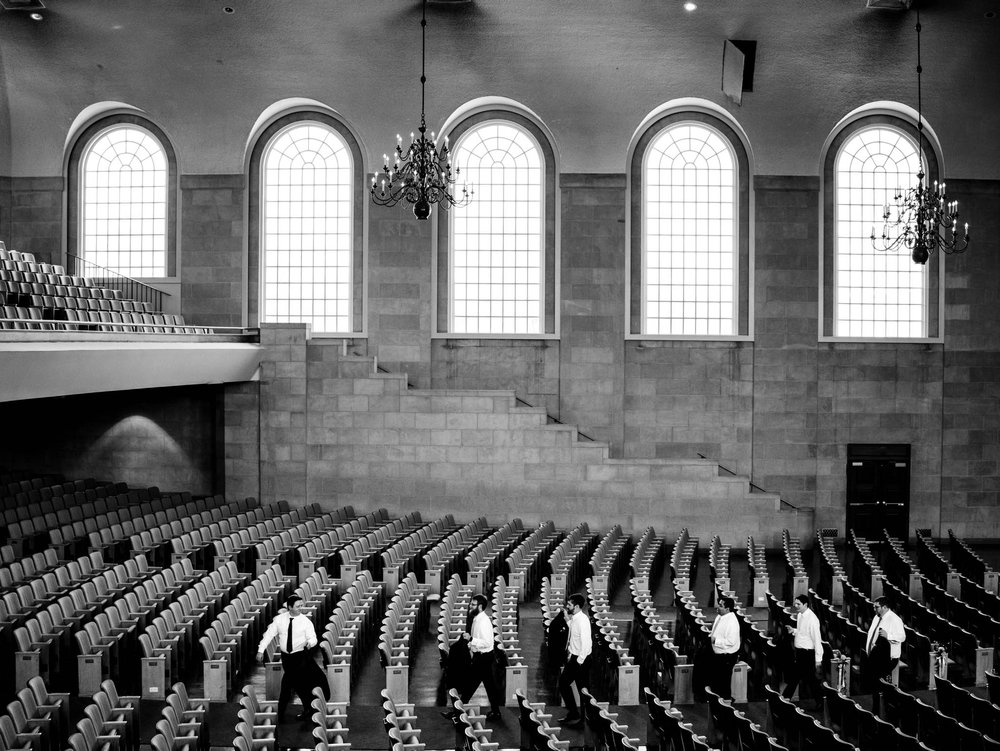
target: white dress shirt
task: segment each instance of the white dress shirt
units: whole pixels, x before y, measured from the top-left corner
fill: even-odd
[[[793,631],[794,635],[793,645],[795,649],[805,649],[814,650],[816,664],[821,664],[823,656],[823,650],[819,622],[817,616],[809,607],[798,613],[796,625]]]
[[[875,641],[878,629],[884,629],[890,645],[890,658],[898,659],[901,655],[901,645],[905,638],[905,631],[901,618],[888,608],[883,616],[875,618],[869,629],[866,642],[866,650],[870,652]]]
[[[592,653],[592,646],[591,625],[589,619],[582,610],[576,612],[569,620],[569,633],[567,647],[568,655],[577,657],[577,662],[581,663]]]
[[[267,646],[277,637],[280,651],[284,653],[286,649],[289,622],[293,620],[287,610],[282,610],[273,620],[265,632],[257,649],[258,654],[263,654]],[[303,614],[294,617],[292,628],[292,653],[316,646],[318,642],[314,627],[310,619]]]
[[[739,621],[735,613],[729,612],[721,615],[717,615],[711,629],[710,636],[713,652],[717,654],[733,654],[739,651],[741,641]]]
[[[494,632],[491,618],[484,612],[479,612],[474,618],[471,626],[469,648],[472,653],[486,653],[491,652],[494,648]]]

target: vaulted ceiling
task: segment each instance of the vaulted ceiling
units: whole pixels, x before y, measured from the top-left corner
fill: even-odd
[[[622,172],[630,139],[643,118],[661,103],[683,97],[698,97],[728,111],[743,127],[752,148],[757,174],[817,174],[822,143],[841,118],[863,103],[888,99],[916,107],[914,10],[900,12],[867,10],[863,0],[696,0],[698,9],[686,12],[679,0],[475,0],[429,4],[427,113],[430,127],[438,127],[462,104],[481,96],[507,97],[531,109],[553,132],[564,172]],[[412,0],[46,0],[42,21],[32,21],[24,11],[0,11],[0,176],[62,175],[64,145],[76,117],[95,102],[114,101],[141,109],[171,137],[183,173],[241,173],[246,142],[256,120],[273,102],[298,97],[319,101],[340,113],[359,133],[372,170],[400,132],[415,129],[419,115],[420,2]],[[949,176],[1000,179],[1000,2],[994,0],[940,0],[922,3],[925,116],[943,146]],[[726,38],[758,41],[754,88],[738,107],[721,92],[723,46]]]

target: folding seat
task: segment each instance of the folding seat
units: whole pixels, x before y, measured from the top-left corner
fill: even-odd
[[[93,696],[93,702],[84,708],[84,713],[92,722],[95,728],[99,728],[99,733],[107,735],[116,735],[121,738],[119,751],[134,751],[138,745],[132,731],[128,719],[115,713],[104,691],[98,691]]]
[[[77,725],[77,730],[83,738],[84,747],[90,751],[123,751],[124,738],[115,730],[105,733],[101,728],[97,727],[89,715],[80,720]]]
[[[12,305],[4,305],[2,309],[2,327],[5,329],[22,330],[27,328],[26,324],[21,320],[18,312],[18,308]]]
[[[19,746],[30,748],[34,751],[46,751],[52,747],[53,743],[43,724],[29,722],[23,707],[19,701],[15,700],[8,704],[6,714],[0,717],[0,729],[7,727],[8,723],[3,723],[3,720],[8,720],[10,730],[4,730],[4,736],[12,735]]]

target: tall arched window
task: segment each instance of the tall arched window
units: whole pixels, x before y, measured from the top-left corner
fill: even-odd
[[[315,334],[349,333],[360,324],[360,266],[358,188],[361,182],[358,145],[347,129],[335,119],[313,113],[298,113],[273,123],[261,136],[252,159],[252,205],[256,203],[257,235],[250,266],[259,266],[258,319],[261,323],[308,322]]]
[[[884,208],[899,188],[908,189],[915,181],[920,159],[915,141],[897,128],[882,125],[859,129],[845,141],[837,154],[835,166],[836,275],[835,280],[835,337],[917,338],[925,336],[926,266],[914,264],[907,253],[876,252],[869,237],[873,227],[881,226]]]
[[[672,337],[736,337],[748,333],[748,171],[746,154],[735,132],[719,119],[703,113],[678,112],[653,123],[636,145],[631,171],[633,203],[632,244],[631,333]]]
[[[850,124],[833,139],[827,153],[824,175],[825,236],[824,251],[824,335],[835,338],[868,339],[916,339],[937,336],[937,258],[925,265],[914,264],[908,252],[881,252],[872,247],[871,234],[881,235],[884,208],[899,191],[913,186],[920,167],[920,155],[912,129],[901,119],[874,114]],[[923,166],[932,179],[937,171],[932,149],[926,143],[924,151],[931,163]]]
[[[476,336],[543,336],[555,332],[555,245],[554,228],[555,176],[553,151],[540,127],[530,119],[515,112],[492,111],[475,114],[454,128],[453,160],[461,169],[460,180],[471,185],[476,193],[468,205],[443,212],[439,228],[438,287],[440,295],[438,331],[452,334]]]
[[[467,131],[457,142],[453,153],[467,180],[475,187],[475,201],[454,210],[451,223],[452,279],[452,330],[472,334],[538,334],[542,328],[543,262],[543,168],[540,150],[532,137],[524,130],[506,121],[486,121]]]
[[[137,118],[130,116],[100,123],[79,139],[83,149],[71,161],[71,180],[79,182],[76,205],[72,208],[77,211],[75,246],[78,254],[86,261],[126,276],[154,278],[168,276],[171,229],[170,203],[172,176],[170,156],[160,136]]]

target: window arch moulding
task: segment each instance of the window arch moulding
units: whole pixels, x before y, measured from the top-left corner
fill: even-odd
[[[246,162],[248,178],[247,287],[247,319],[254,326],[264,320],[310,322],[312,336],[361,338],[365,336],[366,221],[367,213],[362,145],[351,126],[327,107],[316,108],[309,100],[297,100],[292,111],[267,108],[251,131]],[[260,308],[270,292],[267,312]]]
[[[77,116],[68,133],[65,160],[67,201],[66,206],[66,252],[130,277],[145,281],[162,283],[178,277],[177,227],[178,207],[178,160],[169,137],[138,108],[116,102],[105,102],[87,107]]]
[[[752,154],[746,136],[730,115],[713,104],[695,99],[683,99],[665,104],[648,115],[633,136],[628,152],[627,229],[630,245],[626,315],[626,339],[747,341],[752,339],[752,291],[753,287],[752,230],[753,219]],[[650,159],[655,155],[658,163],[650,171]]]
[[[943,260],[935,253],[924,267],[915,266],[906,252],[878,252],[870,241],[871,231],[880,232],[885,201],[891,201],[897,187],[907,188],[915,178],[918,151],[916,145],[916,112],[907,106],[880,101],[860,108],[841,120],[824,144],[821,166],[822,170],[819,340],[830,342],[943,342]],[[924,122],[923,149],[927,179],[933,181],[942,174],[940,148],[933,130]]]
[[[558,225],[558,155],[548,129],[531,111],[510,100],[490,97],[470,102],[445,121],[452,152],[460,160],[475,138],[475,146],[469,154],[478,164],[473,170],[490,184],[472,184],[476,194],[467,210],[453,208],[433,214],[435,249],[434,287],[436,303],[435,338],[558,339],[559,230]],[[483,171],[495,146],[509,163],[491,178]],[[523,297],[529,282],[537,282],[537,294],[533,303]],[[520,261],[530,258],[533,246],[539,245],[532,271]],[[494,292],[492,299],[477,296],[485,284]],[[498,323],[489,324],[485,309],[496,310]],[[460,181],[469,177],[470,168],[460,162]],[[538,321],[533,330],[524,324],[527,317]],[[482,201],[491,195],[494,199],[487,210]],[[477,265],[486,254],[492,259]],[[499,149],[500,140],[508,145]],[[485,311],[479,319],[477,310]]]

